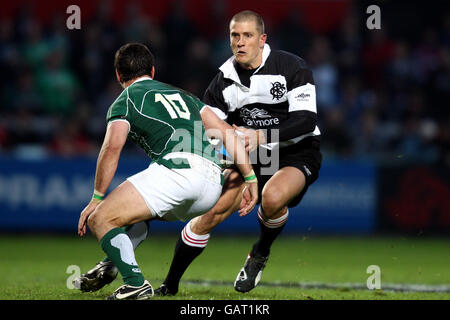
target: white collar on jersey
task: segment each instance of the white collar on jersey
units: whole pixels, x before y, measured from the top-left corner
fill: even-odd
[[[233,54],[219,69],[223,72],[225,78],[228,78],[240,84],[241,84],[239,77],[234,66],[234,62],[235,58]],[[271,50],[270,46],[266,43],[265,42],[263,49],[262,57],[262,61],[261,65],[253,72],[255,73],[261,68],[264,66],[267,59],[270,54]]]
[[[146,80],[152,80],[152,78],[148,76],[143,76],[138,78],[130,84],[130,86],[135,83]]]

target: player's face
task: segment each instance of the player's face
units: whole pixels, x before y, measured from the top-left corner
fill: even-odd
[[[230,43],[233,54],[236,60],[243,68],[250,69],[254,69],[260,66],[262,62],[262,52],[267,37],[266,34],[260,34],[257,29],[256,22],[252,18],[251,20],[238,22],[232,21],[230,24]]]

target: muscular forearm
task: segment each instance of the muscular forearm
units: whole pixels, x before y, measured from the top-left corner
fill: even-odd
[[[226,134],[226,138],[223,140],[224,146],[228,154],[230,154],[234,161],[240,172],[245,176],[254,169],[253,168],[250,162],[249,156],[247,152],[245,151],[245,147],[242,143],[239,137],[235,134],[233,129],[228,129]]]
[[[317,123],[317,115],[311,112],[306,112],[293,112],[290,118],[284,121],[282,125],[278,126],[264,132],[267,143],[273,142],[284,141],[297,137],[310,132],[314,131]],[[278,130],[278,140],[276,136],[272,130]]]
[[[117,168],[118,162],[120,155],[120,150],[108,147],[103,146],[99,154],[97,162],[97,166],[95,178],[94,189],[102,193],[106,193],[107,190],[115,174]]]
[[[95,178],[95,183],[94,187],[96,191],[102,194],[105,194],[113,178],[116,171],[121,151],[126,141],[129,128],[129,123],[124,121],[116,121],[108,124],[103,144],[97,160],[97,166]]]
[[[244,146],[235,132],[232,126],[217,117],[217,115],[208,107],[202,109],[201,115],[206,131],[206,132],[211,139],[221,139],[227,152],[233,159],[241,173],[245,176],[253,170],[248,154]]]

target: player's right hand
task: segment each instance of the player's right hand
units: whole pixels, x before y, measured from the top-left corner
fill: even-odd
[[[94,211],[100,202],[92,200],[91,200],[81,213],[80,216],[78,224],[78,235],[83,237],[86,233],[87,220],[88,218]]]
[[[250,213],[253,209],[257,203],[258,199],[258,183],[246,183],[246,185],[243,191],[243,193],[242,200],[240,205],[239,214],[241,217],[246,215]]]
[[[266,139],[264,133],[260,130],[256,130],[249,128],[240,127],[234,124],[233,123],[233,127],[235,131],[235,132],[239,137],[243,143],[245,147],[245,150],[249,153],[254,151],[260,144],[264,144],[266,143]]]

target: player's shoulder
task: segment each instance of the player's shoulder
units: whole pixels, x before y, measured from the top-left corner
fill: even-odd
[[[119,95],[112,103],[109,108],[107,112],[106,117],[107,122],[115,118],[124,118],[128,115],[129,111],[128,104],[128,94],[126,89],[124,89]]]
[[[297,69],[309,69],[307,62],[299,56],[287,51],[281,50],[272,50],[267,60],[267,64],[276,66],[284,71],[287,71]]]
[[[210,85],[216,85],[223,84],[226,79],[227,79],[224,74],[223,70],[219,70],[218,72],[212,80],[211,79]]]
[[[133,84],[126,88],[128,98],[132,101],[141,101],[145,98],[149,99],[148,98],[155,95],[160,94],[164,95],[169,94],[176,94],[178,93],[184,96],[187,93],[182,90],[169,84],[152,79],[146,79],[146,80],[133,83]]]
[[[199,106],[203,106],[203,102],[194,94],[185,90],[170,84],[154,80],[154,85],[153,89],[158,93],[158,89],[162,94],[166,93],[171,94],[176,94],[180,95],[182,99],[186,102],[194,103],[195,105]]]
[[[115,107],[122,105],[125,105],[128,97],[127,89],[123,89],[122,91],[111,104],[110,108]]]
[[[181,89],[170,84],[153,79],[149,79],[147,80],[134,83],[128,87],[129,95],[133,93],[144,93],[144,94],[161,92],[162,93],[179,93],[185,95],[191,95],[191,94]]]
[[[209,91],[218,94],[220,93],[227,87],[234,84],[234,80],[233,80],[229,77],[224,74],[223,70],[219,70],[219,71],[215,76],[210,82],[208,86],[207,91]]]
[[[132,84],[125,89],[127,91],[128,95],[133,94],[145,93],[149,91],[157,91],[168,90],[168,85],[162,82],[152,79],[144,79],[146,80],[138,81]]]

